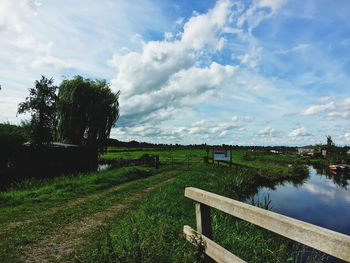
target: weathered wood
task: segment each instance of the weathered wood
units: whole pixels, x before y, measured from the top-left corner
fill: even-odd
[[[189,226],[185,225],[183,229],[183,233],[184,233],[187,240],[194,244],[198,244],[201,240],[204,242],[205,249],[205,253],[211,258],[217,262],[222,263],[232,263],[236,262],[241,263],[246,262],[244,261],[233,254],[216,243],[204,235],[194,230]],[[195,243],[194,239],[197,239]]]
[[[210,215],[210,207],[206,205],[200,203],[196,203],[195,207],[196,209],[196,215],[197,231],[210,239],[212,239],[213,235],[212,234],[211,220]],[[213,263],[212,259],[205,255],[204,256],[204,262],[209,263]]]
[[[231,199],[199,189],[191,187],[187,187],[185,190],[185,196],[201,203],[217,209],[236,217],[244,220],[296,241],[338,258],[350,262],[350,236],[346,235],[320,227],[298,220],[269,211]]]
[[[196,210],[196,215],[197,231],[202,234],[209,238],[212,238],[212,231],[210,215],[210,207],[204,204],[198,203],[197,202],[195,206]]]

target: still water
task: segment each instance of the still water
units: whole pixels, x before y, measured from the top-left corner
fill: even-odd
[[[273,189],[264,187],[260,188],[258,193],[253,197],[256,202],[258,200],[263,201],[265,196],[268,196],[271,201],[272,211],[297,219],[339,232],[345,234],[350,235],[350,176],[345,174],[337,175],[329,174],[324,170],[317,170],[311,166],[309,168],[309,177],[305,179],[302,183],[298,185],[288,182],[277,185]]]

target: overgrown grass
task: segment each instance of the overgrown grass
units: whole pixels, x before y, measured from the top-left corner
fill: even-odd
[[[94,235],[87,247],[76,254],[77,262],[195,262],[198,258],[197,250],[184,239],[182,235],[183,225],[188,224],[195,228],[195,217],[194,202],[184,197],[184,190],[186,186],[193,186],[232,198],[243,200],[258,189],[252,189],[256,176],[255,171],[239,168],[234,168],[203,166],[194,169],[177,177],[174,181],[150,193],[144,201],[137,206],[126,211],[112,222],[109,227]],[[214,235],[214,240],[248,262],[285,262],[291,255],[292,242],[277,235],[212,209],[212,224]]]

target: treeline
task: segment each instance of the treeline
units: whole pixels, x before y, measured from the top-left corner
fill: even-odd
[[[108,146],[119,147],[129,147],[152,148],[179,148],[198,149],[202,149],[214,147],[227,147],[238,150],[260,150],[268,152],[272,150],[279,151],[277,152],[287,154],[292,153],[296,153],[296,147],[282,146],[250,146],[228,145],[219,145],[197,144],[191,144],[187,145],[177,144],[158,144],[143,142],[139,142],[134,140],[127,142],[122,141],[115,139],[109,138],[107,144]]]

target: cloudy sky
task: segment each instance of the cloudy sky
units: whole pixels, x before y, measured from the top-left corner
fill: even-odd
[[[107,79],[114,91],[120,90],[120,117],[111,134],[112,138],[160,143],[193,143],[253,145],[300,145],[326,142],[326,135],[331,135],[337,145],[350,145],[350,0],[262,0],[250,1],[222,0],[180,1],[152,0],[75,0],[0,0],[0,122],[18,123],[27,116],[16,116],[17,106],[28,94],[28,90],[41,75],[53,78],[58,86],[63,78],[71,78],[77,74],[90,78]]]

